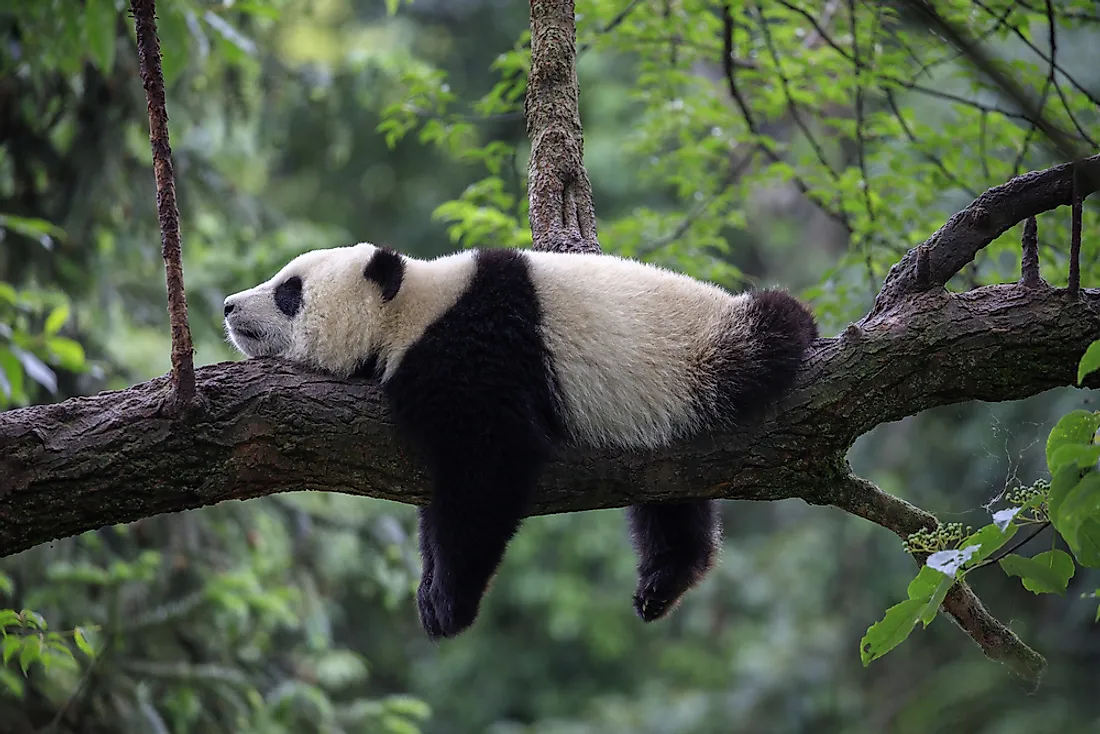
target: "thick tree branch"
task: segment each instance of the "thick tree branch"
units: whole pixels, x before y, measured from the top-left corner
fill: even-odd
[[[1075,164],[1078,169],[1078,188],[1082,199],[1100,188],[1100,155],[1094,155],[1076,164],[1068,163],[1044,170],[1024,174],[985,192],[966,208],[954,215],[926,241],[906,254],[901,261],[892,267],[878,296],[872,315],[880,312],[907,295],[945,284],[982,249],[1010,228],[1026,218],[1063,206],[1070,206],[1073,200]],[[917,278],[917,259],[920,249],[926,249],[929,263],[929,282],[922,287]]]
[[[9,555],[47,541],[104,526],[224,501],[297,490],[339,491],[422,505],[428,497],[424,473],[394,441],[383,402],[374,382],[346,383],[269,360],[203,366],[197,372],[205,410],[181,417],[163,412],[170,384],[164,377],[128,389],[0,413],[0,555]],[[532,509],[536,514],[623,506],[640,501],[695,497],[765,500],[798,497],[815,504],[840,504],[827,480],[854,440],[872,427],[934,406],[974,399],[1007,401],[1074,383],[1076,361],[1090,342],[1100,336],[1100,289],[1083,289],[1076,300],[1063,291],[1003,284],[963,294],[924,294],[902,309],[853,325],[841,337],[819,340],[793,394],[767,422],[729,435],[712,435],[655,453],[575,452],[550,467]]]
[[[172,379],[174,387],[173,402],[181,406],[190,403],[195,395],[195,381],[192,340],[189,328],[183,277],[179,215],[176,198],[160,51],[155,22],[155,0],[131,0],[131,12],[134,17],[140,72],[147,99],[151,148],[157,194],[158,215],[162,240],[162,256],[165,263],[168,306],[171,329],[171,349]]]

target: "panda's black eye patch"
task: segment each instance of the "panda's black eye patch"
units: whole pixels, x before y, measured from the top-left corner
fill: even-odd
[[[297,276],[292,276],[276,287],[274,295],[276,305],[287,317],[294,317],[300,309],[302,304],[302,289],[303,283],[301,278]]]

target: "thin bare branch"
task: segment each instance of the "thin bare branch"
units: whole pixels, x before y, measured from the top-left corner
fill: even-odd
[[[824,151],[811,130],[804,120],[792,95],[790,81],[783,69],[781,58],[774,43],[769,25],[762,6],[758,3],[756,7],[759,18],[759,26],[774,67],[776,74],[779,78],[786,102],[787,109],[791,119],[809,144],[822,168],[827,172],[834,181],[839,181],[840,175],[831,165]]]
[[[745,97],[740,90],[735,74],[736,68],[734,42],[735,24],[728,5],[723,3],[721,11],[723,26],[723,48],[722,67],[730,95],[737,105],[749,131],[757,139],[756,146],[773,164],[783,161],[772,145],[759,135],[759,130],[755,118]],[[821,211],[837,222],[850,232],[852,228],[844,212],[830,209],[821,202],[810,195],[810,188],[798,173],[794,173],[790,178],[804,197]]]
[[[978,197],[978,192],[955,175],[946,165],[939,156],[918,147],[920,156],[937,167],[947,180],[973,197]],[[897,103],[893,90],[887,90],[886,95],[887,103],[907,138],[915,147],[919,146],[920,141],[911,128],[900,107]],[[981,142],[984,146],[984,132]],[[984,153],[983,156],[983,165],[985,165]],[[988,169],[985,173],[988,177]]]
[[[1046,108],[1052,88],[1057,85],[1056,79],[1057,67],[1056,60],[1057,46],[1056,25],[1052,5],[1052,0],[1045,0],[1047,13],[1049,40],[1051,52],[1049,63],[1049,70],[1040,94],[1039,113],[1042,114]],[[1028,129],[1014,163],[1013,170],[1014,175],[1018,175],[1030,148],[1031,140],[1038,127],[1034,122]],[[1064,97],[1059,96],[1065,103]]]
[[[195,381],[192,340],[189,327],[183,277],[179,215],[176,199],[160,52],[155,21],[155,0],[131,0],[130,7],[135,23],[140,72],[147,100],[152,155],[157,193],[157,204],[162,243],[162,254],[165,264],[172,347],[171,351],[172,379],[175,400],[180,407],[191,403],[195,396]]]
[[[1020,282],[1023,286],[1034,288],[1043,284],[1040,274],[1037,229],[1037,220],[1034,215],[1026,219],[1022,240],[1021,277]]]
[[[1079,171],[1079,166],[1074,165],[1072,171],[1071,235],[1069,268],[1068,277],[1068,289],[1071,295],[1076,296],[1080,289],[1080,257],[1082,229],[1083,204],[1082,177]]]

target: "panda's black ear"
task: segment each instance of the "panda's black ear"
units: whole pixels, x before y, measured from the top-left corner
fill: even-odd
[[[402,284],[405,267],[404,260],[400,254],[390,248],[378,248],[373,256],[364,269],[363,274],[366,279],[377,283],[381,291],[383,302],[388,302],[396,296]]]

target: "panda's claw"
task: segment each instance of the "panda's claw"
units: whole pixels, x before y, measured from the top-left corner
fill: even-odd
[[[672,569],[665,568],[642,575],[633,598],[633,605],[636,613],[644,622],[653,622],[665,616],[675,607],[691,585],[682,573],[678,574]]]

